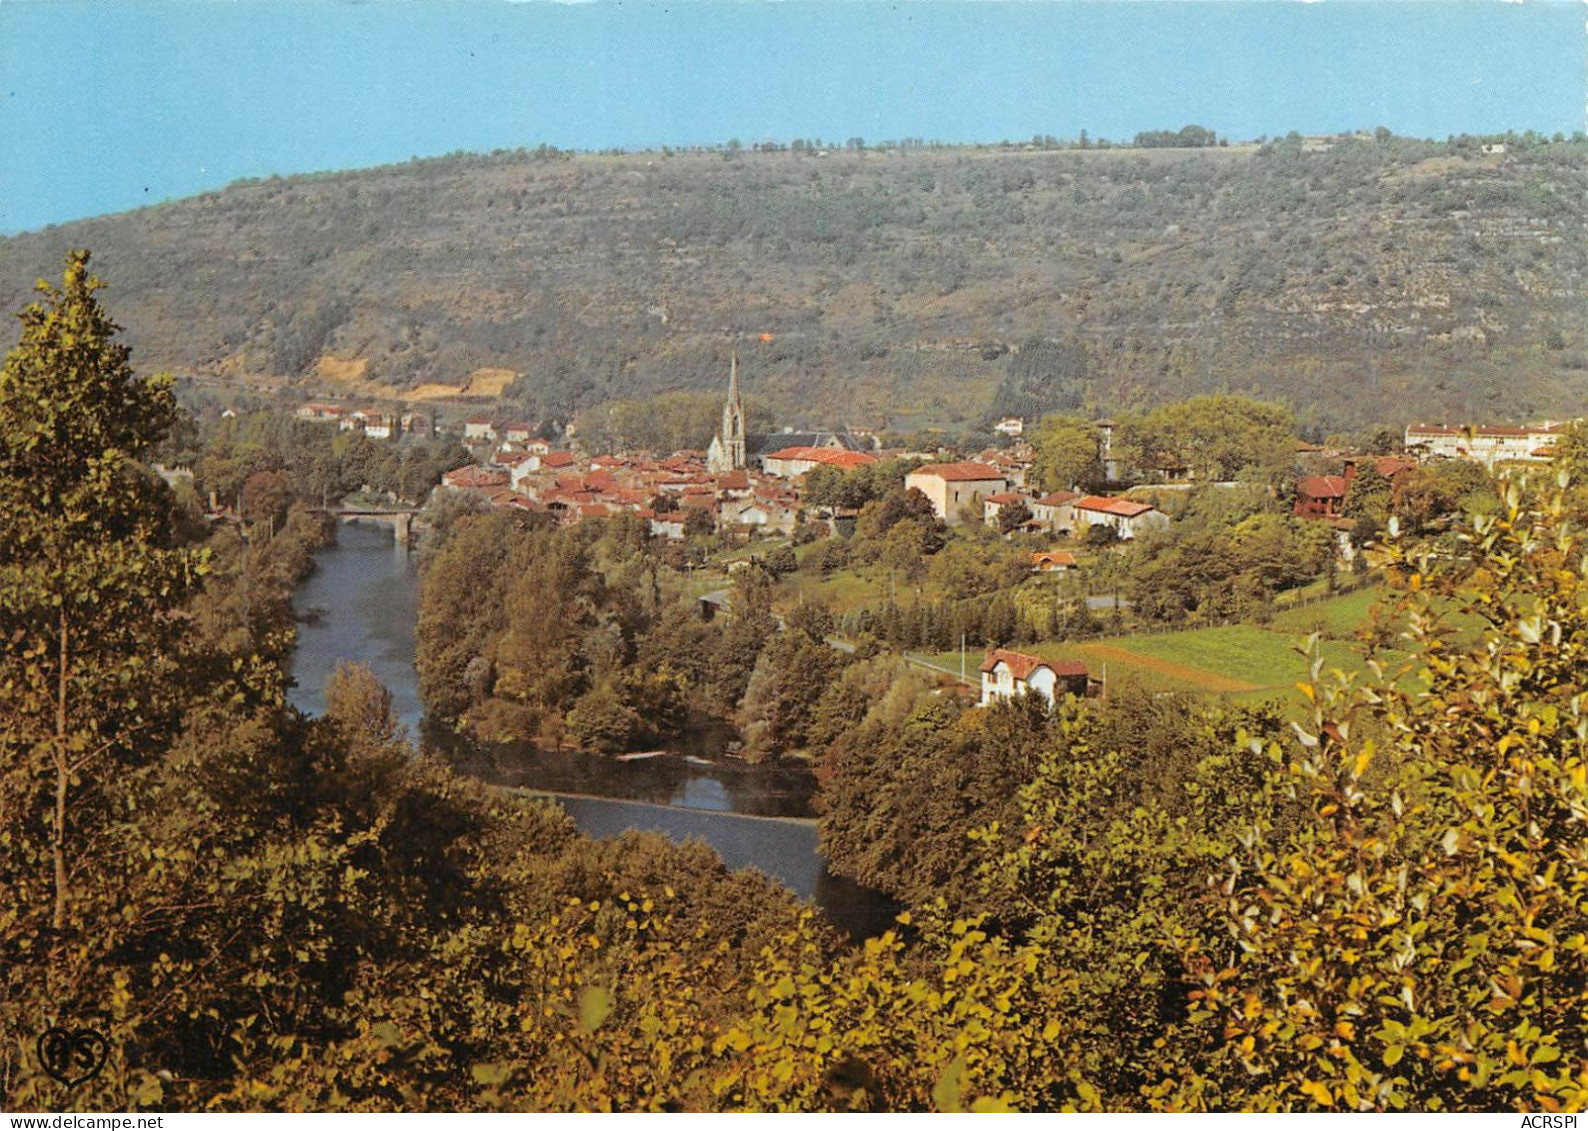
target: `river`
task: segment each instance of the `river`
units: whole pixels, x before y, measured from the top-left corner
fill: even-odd
[[[520,747],[458,747],[446,741],[458,770],[501,786],[554,797],[588,836],[610,837],[631,829],[657,830],[678,841],[694,837],[710,843],[730,868],[755,867],[819,906],[834,924],[857,936],[873,934],[890,924],[896,907],[885,897],[830,873],[819,851],[811,807],[816,781],[805,767],[759,766],[670,752],[621,759]],[[339,525],[336,540],[316,553],[316,570],[294,594],[293,607],[300,620],[290,673],[296,682],[289,700],[308,714],[323,712],[325,683],[341,660],[365,662],[392,694],[396,712],[414,735],[425,734],[414,659],[419,583],[415,560],[384,526],[353,522]]]

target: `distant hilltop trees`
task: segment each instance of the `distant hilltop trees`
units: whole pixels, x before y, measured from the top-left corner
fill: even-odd
[[[1138,132],[1134,138],[1134,145],[1139,148],[1192,148],[1211,147],[1219,144],[1216,132],[1195,124],[1183,126],[1179,131],[1159,130]]]

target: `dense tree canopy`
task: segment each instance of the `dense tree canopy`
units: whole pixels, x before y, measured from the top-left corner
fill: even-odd
[[[1050,415],[1042,418],[1031,438],[1036,458],[1032,471],[1043,490],[1051,491],[1080,490],[1088,493],[1100,488],[1103,482],[1100,433],[1094,424],[1082,417],[1067,415]]]
[[[1514,478],[1436,539],[1392,535],[1383,547],[1404,668],[1332,673],[1316,658],[1289,713],[1114,690],[1109,700],[968,707],[872,649],[841,655],[825,643],[834,621],[815,601],[774,614],[772,577],[754,564],[736,572],[725,616],[706,623],[668,589],[644,529],[622,520],[557,530],[501,514],[453,513],[426,572],[426,694],[464,714],[582,726],[598,739],[667,718],[677,699],[730,712],[770,751],[802,744],[822,762],[823,839],[836,865],[893,891],[910,905],[893,930],[849,944],[762,876],[727,872],[709,850],[645,835],[587,841],[559,809],[467,780],[407,744],[381,686],[356,667],[336,673],[319,720],[285,706],[286,594],[306,569],[319,524],[295,507],[279,532],[224,524],[181,546],[163,487],[137,476],[136,457],[169,420],[160,391],[130,372],[79,258],[32,312],[0,380],[0,499],[12,538],[0,540],[0,801],[0,957],[0,1081],[5,1109],[356,1110],[1582,1110],[1588,1101],[1588,784],[1584,761],[1588,613],[1578,496]],[[93,1019],[103,1029],[107,1071],[70,1090],[40,1072],[33,1049],[43,1028]],[[1256,508],[1229,526],[1252,570],[1283,575],[1291,520]],[[876,535],[937,536],[907,492],[888,493],[864,508]],[[631,682],[637,655],[661,682]]]

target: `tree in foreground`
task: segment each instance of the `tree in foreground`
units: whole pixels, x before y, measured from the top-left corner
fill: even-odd
[[[0,726],[6,830],[27,847],[24,866],[8,885],[24,908],[49,906],[50,945],[61,946],[92,923],[74,913],[73,884],[93,864],[83,857],[105,815],[102,803],[120,767],[138,762],[171,731],[172,617],[203,569],[201,556],[168,546],[172,514],[162,483],[138,462],[142,453],[165,436],[175,416],[168,380],[138,378],[95,295],[102,284],[88,272],[87,252],[70,253],[62,289],[40,282],[41,299],[21,312],[22,337],[0,371],[0,641],[0,684],[6,692]]]
[[[1465,1110],[1581,1110],[1588,1102],[1588,707],[1581,676],[1588,664],[1588,618],[1581,532],[1557,490],[1535,492],[1512,482],[1498,512],[1476,518],[1462,534],[1466,552],[1459,561],[1403,554],[1398,564],[1409,595],[1402,613],[1418,657],[1410,680],[1373,668],[1364,680],[1315,670],[1302,689],[1313,706],[1310,723],[1297,726],[1276,795],[1304,804],[1310,819],[1284,828],[1270,807],[1243,833],[1219,880],[1229,937],[1190,956],[1199,973],[1193,1016],[1204,1028],[1203,1058],[1177,1095],[1181,1102],[1214,1107]],[[1462,625],[1484,624],[1479,642],[1462,646]]]

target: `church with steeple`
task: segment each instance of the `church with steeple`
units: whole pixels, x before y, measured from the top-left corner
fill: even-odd
[[[874,442],[842,432],[822,431],[796,431],[790,428],[770,433],[749,434],[746,430],[747,421],[739,385],[737,349],[732,354],[727,398],[723,407],[720,427],[707,449],[707,467],[712,474],[723,474],[738,470],[750,470],[752,463],[759,469],[762,456],[794,447],[819,447],[866,452],[876,449]]]
[[[733,351],[731,362],[728,396],[723,408],[721,426],[707,450],[707,469],[713,473],[723,473],[747,468],[747,441],[745,429],[745,415],[739,388],[737,350]]]

